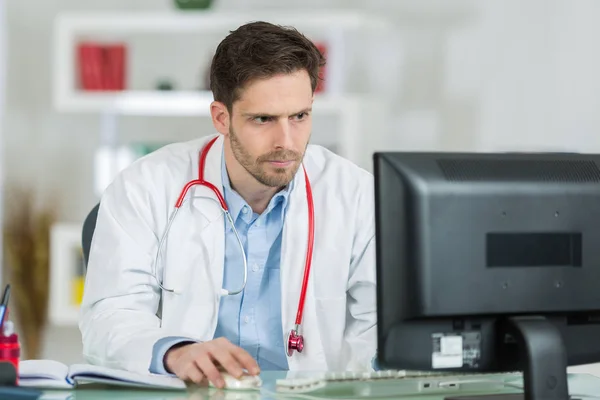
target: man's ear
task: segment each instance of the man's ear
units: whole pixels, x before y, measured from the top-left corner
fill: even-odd
[[[210,106],[210,111],[213,124],[216,130],[223,135],[228,135],[229,131],[230,116],[226,106],[222,103],[217,101],[213,101]]]

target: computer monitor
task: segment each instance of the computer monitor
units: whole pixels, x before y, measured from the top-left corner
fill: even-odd
[[[525,153],[425,153],[379,152],[374,154],[378,330],[378,359],[380,368],[466,372],[492,372],[523,371],[526,399],[567,399],[567,366],[600,362],[600,155]]]

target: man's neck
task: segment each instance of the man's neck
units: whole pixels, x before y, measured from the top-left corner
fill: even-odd
[[[233,155],[226,148],[225,155],[225,164],[231,187],[245,200],[255,213],[262,214],[266,209],[270,201],[273,197],[281,188],[275,188],[266,186],[257,181],[248,171],[236,161]]]
[[[236,180],[233,175],[229,174],[232,189],[234,190],[245,200],[255,213],[262,214],[266,209],[273,196],[281,189],[266,187],[255,181],[252,177]]]

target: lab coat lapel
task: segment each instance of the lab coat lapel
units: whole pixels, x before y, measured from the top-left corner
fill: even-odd
[[[206,253],[210,256],[203,261],[207,263],[205,268],[210,269],[212,277],[215,293],[219,293],[222,287],[224,258],[224,215],[217,197],[212,190],[204,186],[196,185],[193,192],[193,205],[196,211],[200,212],[206,219],[207,225],[202,230],[199,235],[199,240],[206,248]],[[219,134],[219,138],[214,143],[208,153],[206,159],[204,177],[206,181],[212,183],[222,195],[223,189],[221,173],[223,142],[223,136]],[[210,141],[211,137],[204,145]]]
[[[194,185],[189,190],[176,218],[172,222],[167,239],[167,250],[164,254],[165,259],[163,265],[167,265],[164,275],[164,285],[169,288],[173,288],[180,293],[164,292],[162,322],[167,331],[172,330],[202,341],[212,340],[217,323],[219,297],[222,286],[224,257],[224,217],[214,191],[204,186]],[[205,169],[205,180],[211,183],[221,192],[222,188],[220,169],[223,140],[221,136],[213,145],[207,155]],[[191,160],[192,175],[187,177],[186,182],[198,179],[199,154],[209,140],[205,140],[199,148],[194,150],[195,154]]]
[[[294,185],[287,208],[283,233],[281,263],[281,275],[282,317],[284,339],[284,345],[287,349],[287,338],[290,330],[294,328],[304,274],[306,253],[308,241],[308,210],[304,172],[301,166],[294,179]],[[288,357],[288,365],[290,369],[307,368],[307,362],[312,367],[319,368],[319,355],[323,353],[318,330],[312,328],[316,321],[312,273],[315,267],[313,263],[308,284],[300,333],[304,335],[305,347],[302,353],[294,352],[292,357]],[[315,232],[315,242],[319,233]]]

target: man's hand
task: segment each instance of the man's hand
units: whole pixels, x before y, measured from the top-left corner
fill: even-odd
[[[171,349],[166,353],[164,361],[167,371],[174,374],[181,379],[199,384],[206,378],[218,388],[223,388],[225,383],[219,370],[223,370],[236,378],[242,378],[245,369],[252,375],[257,375],[260,371],[257,362],[243,349],[234,345],[225,338],[219,338],[208,342],[189,344]]]

